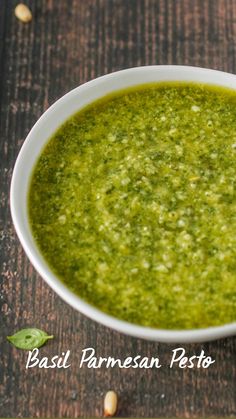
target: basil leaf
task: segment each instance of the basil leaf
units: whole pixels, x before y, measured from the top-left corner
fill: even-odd
[[[13,335],[7,337],[8,341],[10,342],[16,347],[20,349],[31,350],[35,348],[38,348],[45,344],[45,343],[48,339],[52,339],[53,337],[52,335],[50,336],[42,330],[35,328],[26,328],[28,329],[23,329],[19,331]]]

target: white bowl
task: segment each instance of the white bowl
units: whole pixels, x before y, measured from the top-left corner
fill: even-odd
[[[32,235],[27,214],[27,196],[32,170],[43,147],[50,137],[65,120],[84,106],[107,94],[121,89],[140,84],[163,81],[192,81],[223,86],[236,89],[236,76],[228,73],[195,67],[181,66],[143,66],[120,71],[97,78],[78,87],[68,93],[52,105],[39,119],[29,133],[19,154],[14,169],[11,185],[10,199],[12,216],[16,231],[24,249],[30,260],[39,273],[58,295],[73,307],[94,320],[126,334],[151,340],[167,342],[190,342],[207,341],[236,334],[236,322],[217,327],[189,330],[166,330],[144,327],[125,322],[106,314],[87,303],[69,290],[52,272],[39,251]]]

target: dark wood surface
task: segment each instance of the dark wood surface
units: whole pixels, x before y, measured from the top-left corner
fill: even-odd
[[[1,308],[0,327],[0,417],[58,417],[101,416],[104,393],[111,388],[117,391],[120,399],[118,415],[129,417],[177,417],[236,416],[236,338],[230,338],[207,344],[184,345],[190,355],[198,354],[202,348],[215,359],[216,363],[208,369],[182,370],[178,368],[170,370],[167,365],[172,350],[176,345],[159,344],[128,337],[110,330],[93,322],[71,308],[58,297],[35,272],[22,250],[12,225],[9,206],[9,186],[15,159],[27,133],[39,116],[58,98],[74,87],[99,75],[127,67],[149,64],[178,64],[195,65],[236,72],[236,0],[46,0],[28,1],[33,13],[33,21],[25,26],[14,17],[16,1],[0,0],[0,171],[1,210],[0,215],[1,230],[0,243],[1,285],[0,304]],[[72,367],[66,370],[25,370],[26,353],[15,349],[6,342],[6,335],[26,326],[35,326],[54,334],[56,338],[41,349],[41,354],[50,356],[70,348]],[[164,366],[160,370],[78,369],[81,350],[86,347],[95,347],[98,355],[121,357],[138,354],[150,356],[159,354]]]

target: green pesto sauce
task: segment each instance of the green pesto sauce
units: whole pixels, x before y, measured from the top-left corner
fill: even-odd
[[[93,103],[72,117],[59,128],[46,145],[34,169],[29,192],[29,216],[34,237],[41,252],[52,269],[69,288],[85,300],[105,312],[118,318],[146,326],[171,329],[187,329],[220,325],[236,320],[236,92],[225,89],[190,83],[164,83],[141,86],[114,94]]]

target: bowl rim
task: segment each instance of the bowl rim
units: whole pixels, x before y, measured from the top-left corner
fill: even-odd
[[[205,328],[193,329],[173,330],[152,328],[131,323],[114,317],[104,312],[92,305],[88,303],[70,290],[53,272],[43,257],[39,258],[39,250],[31,232],[31,243],[24,233],[24,227],[18,213],[17,191],[18,185],[18,181],[22,171],[21,167],[27,153],[34,142],[34,137],[36,130],[43,126],[47,120],[54,113],[66,102],[71,98],[80,94],[102,82],[127,74],[149,71],[162,71],[171,72],[180,71],[184,74],[192,74],[197,72],[203,75],[211,73],[218,76],[223,81],[217,85],[224,86],[224,78],[227,77],[234,84],[236,90],[236,75],[218,70],[192,66],[168,65],[152,65],[150,66],[139,66],[121,70],[104,75],[89,81],[71,90],[55,102],[46,110],[32,127],[21,148],[16,160],[12,176],[10,190],[10,206],[12,219],[16,231],[24,250],[33,266],[40,275],[57,294],[66,302],[74,308],[95,321],[125,334],[136,337],[156,341],[170,343],[188,343],[209,341],[225,337],[236,334],[236,322],[224,324],[224,325]],[[43,139],[40,152],[50,138]],[[29,182],[31,171],[24,183]],[[56,130],[63,122],[63,121],[58,124]],[[29,219],[26,217],[27,222],[29,228]],[[121,89],[113,89],[114,92]],[[99,97],[104,97],[102,93]],[[87,103],[92,103],[95,99]],[[176,77],[176,81],[180,80]],[[73,111],[70,115],[74,115]]]

